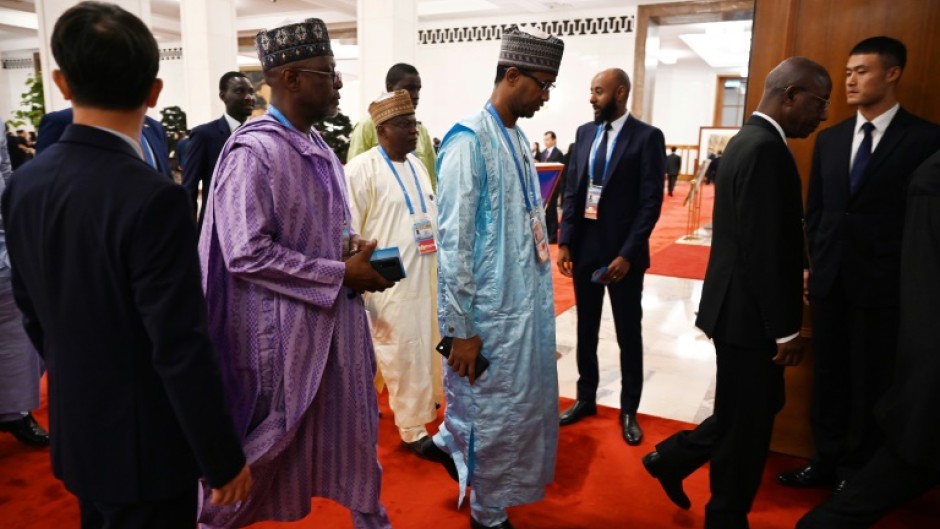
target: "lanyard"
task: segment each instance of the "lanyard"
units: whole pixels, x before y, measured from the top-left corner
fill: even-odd
[[[607,123],[603,123],[598,126],[590,153],[589,168],[589,179],[593,179],[595,162],[597,149],[599,148],[600,141],[604,129]],[[605,164],[600,185],[604,185],[606,181],[609,164],[617,140],[617,136],[615,136],[611,139],[609,139],[609,145],[607,149]],[[593,185],[598,185],[598,183],[592,181]]]
[[[487,101],[485,108],[492,115],[499,127],[504,137],[517,169],[518,176],[522,189],[525,201],[526,212],[531,213],[532,209],[532,204],[536,201],[534,196],[530,197],[531,194],[529,190],[530,186],[526,186],[526,177],[521,164],[517,156],[507,130],[498,114],[495,110],[490,101]]]
[[[273,104],[269,104],[268,109],[269,114],[286,127],[290,129],[296,129],[293,126],[282,113],[279,109],[276,108]]]
[[[380,145],[377,147],[394,175],[402,191],[406,201],[407,206],[411,215],[414,215],[414,209],[409,195],[398,173],[384,148]],[[407,162],[414,178],[416,189],[421,202],[422,213],[426,214],[427,210],[425,201],[423,197],[423,192],[418,178],[411,161],[406,158],[406,162]]]

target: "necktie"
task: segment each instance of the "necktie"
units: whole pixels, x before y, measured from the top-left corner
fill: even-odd
[[[872,147],[872,132],[875,126],[870,122],[865,122],[862,126],[864,137],[856,153],[850,175],[849,186],[850,184],[850,194],[855,192],[861,182],[863,174],[871,157]]]
[[[148,144],[143,135],[141,135],[140,139],[140,143],[145,159],[149,165],[155,169],[157,168],[154,158],[153,154]]]
[[[613,127],[608,122],[605,127],[595,154],[595,156],[592,179],[594,185],[603,185],[605,174],[607,158],[608,131]]]

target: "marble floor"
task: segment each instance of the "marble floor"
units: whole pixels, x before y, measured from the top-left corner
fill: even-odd
[[[714,400],[715,354],[711,341],[693,325],[701,294],[703,281],[653,275],[647,275],[644,282],[643,309],[644,370],[645,376],[643,393],[639,409],[640,413],[697,424],[712,414]],[[600,382],[597,397],[598,404],[618,408],[621,383],[619,367],[619,353],[609,301],[605,299],[598,351],[600,370]],[[577,306],[557,316],[557,347],[559,352],[558,371],[561,397],[576,397],[577,368],[575,359]]]

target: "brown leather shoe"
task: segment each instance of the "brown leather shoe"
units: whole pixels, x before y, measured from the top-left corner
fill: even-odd
[[[49,433],[45,430],[36,422],[31,413],[27,413],[27,415],[20,419],[12,421],[0,422],[0,431],[7,432],[11,434],[22,443],[30,446],[39,447],[47,447],[50,443]]]

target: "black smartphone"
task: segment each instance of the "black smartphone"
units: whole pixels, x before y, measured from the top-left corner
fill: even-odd
[[[452,337],[444,337],[436,347],[436,350],[445,358],[449,358],[452,347]],[[475,377],[478,378],[486,371],[490,364],[489,360],[480,353],[477,357],[475,364]]]

